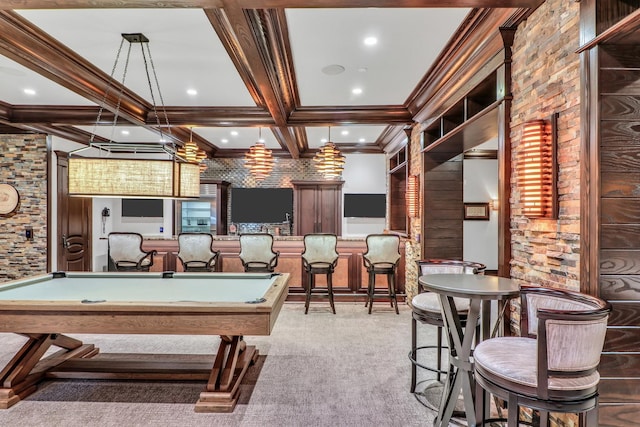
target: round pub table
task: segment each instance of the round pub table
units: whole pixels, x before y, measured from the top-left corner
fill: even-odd
[[[476,426],[473,392],[474,381],[473,376],[472,349],[476,327],[481,320],[482,335],[481,339],[489,338],[491,319],[491,300],[497,300],[501,308],[506,300],[519,296],[519,286],[515,280],[493,276],[465,274],[427,274],[419,277],[419,283],[424,289],[438,294],[442,307],[444,324],[449,340],[449,361],[451,374],[446,379],[438,413],[434,423],[435,427],[448,426],[459,396],[461,392],[468,426]],[[470,306],[465,327],[463,329],[453,297],[470,298]]]

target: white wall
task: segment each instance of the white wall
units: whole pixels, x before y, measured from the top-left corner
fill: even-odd
[[[122,199],[118,198],[93,198],[93,271],[102,271],[107,265],[107,256],[108,250],[107,237],[110,232],[136,232],[142,234],[146,237],[164,237],[171,238],[173,234],[173,200],[169,199],[165,199],[163,204],[164,214],[164,218],[133,218],[127,217],[123,218],[121,214]],[[110,212],[110,216],[105,218],[103,228],[103,221],[102,212],[104,208],[108,208]]]
[[[387,183],[386,156],[383,154],[345,154],[345,166],[343,172],[342,177],[345,182],[343,188],[343,195],[347,193],[387,193]],[[375,233],[383,233],[385,226],[385,218],[343,218],[342,227],[342,235],[346,237],[360,237]]]
[[[485,264],[487,269],[494,270],[498,269],[498,212],[490,209],[490,221],[474,220],[465,220],[463,227],[463,259],[467,261],[473,261]],[[466,159],[464,163],[464,175],[463,200],[468,203],[475,202],[488,202],[498,198],[498,160]]]

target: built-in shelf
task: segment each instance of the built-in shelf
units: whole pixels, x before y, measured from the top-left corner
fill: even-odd
[[[494,72],[462,98],[424,129],[423,138],[423,148],[427,148],[441,139],[452,133],[457,131],[460,127],[471,120],[497,101],[497,82],[496,73]]]
[[[408,230],[408,226],[409,222],[407,216],[405,197],[406,191],[408,168],[408,145],[406,145],[389,158],[389,230],[401,234],[406,234]]]

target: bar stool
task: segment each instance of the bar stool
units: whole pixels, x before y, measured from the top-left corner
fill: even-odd
[[[412,366],[410,391],[415,394],[417,383],[417,367],[431,371],[436,373],[436,380],[440,384],[442,375],[447,375],[448,371],[442,369],[442,350],[448,348],[442,344],[442,332],[444,324],[440,303],[437,295],[431,292],[420,292],[411,300],[412,314],[412,345],[409,356]],[[416,261],[418,266],[418,277],[427,274],[483,274],[486,266],[480,263],[446,259],[427,259]],[[432,325],[437,327],[437,341],[436,345],[417,346],[417,325],[418,321],[424,324]],[[417,361],[418,351],[432,349],[436,349],[436,367],[429,366]],[[466,323],[466,314],[469,308],[469,299],[456,298],[455,302],[463,327]]]
[[[336,313],[335,308],[332,281],[332,275],[337,264],[339,256],[336,250],[337,244],[337,238],[336,234],[319,233],[314,234],[308,234],[304,236],[304,250],[302,254],[303,267],[307,275],[307,280],[305,304],[305,314],[307,314],[312,294],[318,294],[321,292],[328,297],[333,314]],[[326,274],[327,289],[315,289],[315,276],[318,274]]]
[[[375,293],[375,276],[381,274],[387,276],[388,294],[383,297],[389,297],[391,306],[395,308],[396,314],[400,314],[399,313],[395,288],[395,277],[397,269],[397,264],[401,257],[399,250],[400,239],[397,235],[385,234],[371,234],[366,237],[367,250],[363,255],[363,262],[369,276],[367,293],[368,297],[365,306],[369,308],[368,313],[371,314],[374,297],[383,295]]]
[[[253,234],[242,234],[239,239],[240,245],[240,251],[239,256],[246,272],[274,272],[278,262],[279,252],[273,250],[273,236],[268,233],[255,233]]]
[[[143,237],[141,234],[133,232],[111,232],[108,236],[108,248],[109,270],[122,271],[135,271],[148,272],[153,264],[153,256],[157,254],[157,250],[147,251],[142,250]]]
[[[178,236],[179,251],[177,255],[183,266],[184,272],[210,272],[215,271],[220,252],[212,249],[213,237],[210,233],[197,233],[180,233]]]

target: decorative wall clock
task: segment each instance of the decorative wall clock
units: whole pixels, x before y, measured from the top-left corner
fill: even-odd
[[[8,184],[0,184],[0,215],[8,214],[12,212],[17,208],[19,201],[19,195],[16,189],[12,185]]]

